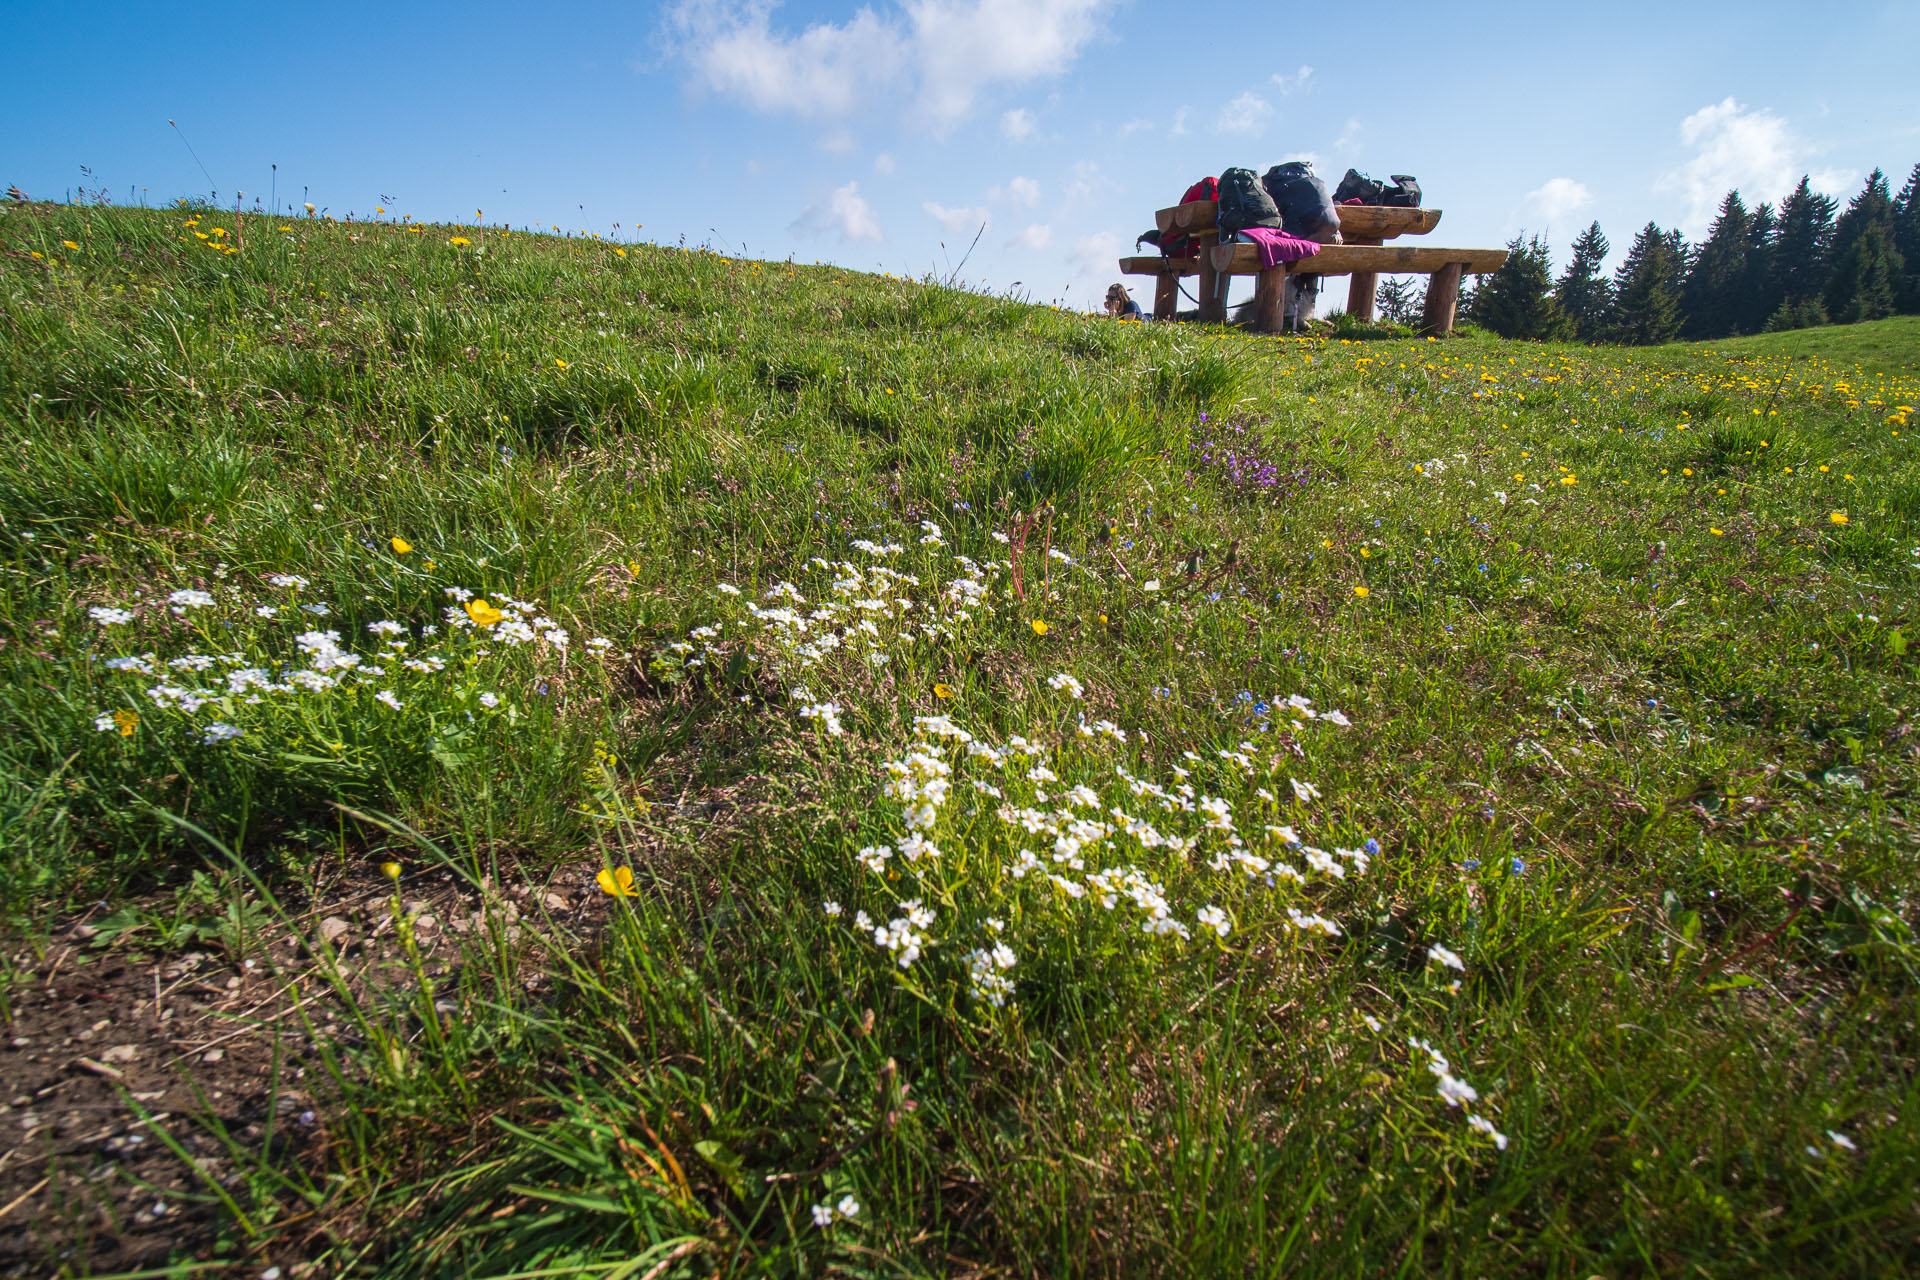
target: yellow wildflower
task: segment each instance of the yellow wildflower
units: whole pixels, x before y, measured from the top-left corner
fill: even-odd
[[[475,624],[482,627],[491,627],[504,619],[504,614],[482,597],[465,602],[465,610]]]
[[[1050,628],[1049,624],[1043,620],[1036,619],[1031,622],[1030,626],[1036,635],[1044,636],[1049,632]]]
[[[634,875],[630,867],[622,866],[609,870],[603,870],[597,873],[596,881],[602,891],[615,898],[624,898],[636,896],[634,885]]]
[[[397,536],[390,538],[390,546],[396,554],[407,554],[413,549],[411,544]]]

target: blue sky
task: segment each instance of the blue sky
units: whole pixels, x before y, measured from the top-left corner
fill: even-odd
[[[1522,229],[1547,234],[1560,266],[1573,235],[1597,217],[1619,254],[1649,218],[1697,234],[1731,185],[1754,201],[1776,198],[1804,172],[1844,199],[1877,164],[1899,185],[1920,156],[1920,4],[1904,3],[1523,5],[1183,6],[1128,0],[873,0],[873,4],[691,0],[661,5],[339,4],[237,8],[17,0],[8,9],[10,87],[0,106],[0,181],[54,199],[82,184],[81,164],[118,200],[206,194],[210,183],[167,120],[174,119],[225,198],[279,195],[366,217],[377,204],[427,220],[483,218],[656,240],[908,274],[947,273],[985,223],[964,279],[1074,306],[1095,306],[1135,236],[1196,177],[1308,154],[1331,186],[1347,168],[1416,174],[1445,219],[1427,243],[1494,247]]]

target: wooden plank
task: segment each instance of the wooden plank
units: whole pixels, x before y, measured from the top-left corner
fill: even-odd
[[[1440,209],[1410,209],[1375,206],[1337,206],[1343,239],[1377,241],[1407,235],[1423,235],[1432,231],[1442,218]],[[1156,224],[1163,235],[1176,232],[1188,234],[1216,228],[1217,202],[1202,200],[1155,211]]]
[[[1318,254],[1289,265],[1290,272],[1324,275],[1349,275],[1361,270],[1378,274],[1432,274],[1456,262],[1467,274],[1495,272],[1507,257],[1505,249],[1463,249],[1384,245],[1380,246],[1339,245],[1323,247]],[[1218,245],[1209,251],[1214,269],[1234,275],[1256,275],[1260,269],[1258,248],[1248,242]]]
[[[1122,257],[1119,261],[1120,273],[1124,275],[1150,275],[1174,277],[1182,277],[1197,274],[1201,268],[1198,258],[1184,259],[1170,259],[1157,256]]]
[[[1450,264],[1433,274],[1428,286],[1420,331],[1423,336],[1447,336],[1453,326],[1460,282],[1462,273],[1459,264]]]
[[[1423,235],[1432,231],[1441,219],[1442,211],[1438,209],[1416,209],[1338,205],[1343,239],[1350,243],[1363,243],[1395,238],[1404,235]]]

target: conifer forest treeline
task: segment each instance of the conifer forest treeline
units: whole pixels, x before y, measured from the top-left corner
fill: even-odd
[[[1566,270],[1555,278],[1548,248],[1539,236],[1515,236],[1506,263],[1462,300],[1463,318],[1504,337],[1646,345],[1681,339],[1712,339],[1920,313],[1920,165],[1916,165],[1897,197],[1883,171],[1876,169],[1842,212],[1836,199],[1816,192],[1805,176],[1777,208],[1768,202],[1749,209],[1737,190],[1728,192],[1704,239],[1689,245],[1680,231],[1650,222],[1636,233],[1623,263],[1608,277],[1601,269],[1611,246],[1596,220],[1575,240]]]

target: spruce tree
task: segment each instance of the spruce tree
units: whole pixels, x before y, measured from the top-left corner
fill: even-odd
[[[1504,338],[1551,341],[1571,337],[1573,326],[1551,295],[1552,285],[1550,254],[1544,242],[1537,235],[1525,242],[1519,235],[1508,243],[1505,263],[1477,290],[1472,320]]]
[[[1705,240],[1691,262],[1682,295],[1685,320],[1682,333],[1689,338],[1702,339],[1730,336],[1741,331],[1743,293],[1752,219],[1737,191],[1729,191]]]
[[[1776,274],[1772,300],[1777,307],[1793,307],[1822,295],[1829,271],[1835,200],[1812,191],[1809,178],[1804,175],[1793,192],[1782,203],[1774,249]]]
[[[1603,263],[1611,247],[1595,220],[1573,244],[1571,261],[1555,288],[1555,299],[1574,327],[1575,335],[1583,341],[1596,341],[1605,326],[1612,303],[1612,285],[1603,273]]]
[[[1677,299],[1682,298],[1686,279],[1694,252],[1693,248],[1687,244],[1683,234],[1676,226],[1664,233],[1669,256],[1669,285]]]
[[[1679,332],[1682,319],[1676,283],[1674,237],[1650,222],[1635,238],[1624,263],[1616,273],[1613,281],[1614,303],[1606,333],[1611,340],[1630,345],[1650,345],[1671,341]]]
[[[1745,266],[1739,290],[1740,301],[1737,332],[1754,333],[1762,330],[1778,304],[1774,292],[1777,274],[1775,258],[1778,222],[1771,205],[1763,203],[1755,209],[1750,221]]]
[[[1380,278],[1376,295],[1376,314],[1383,322],[1399,325],[1414,325],[1420,318],[1423,297],[1413,284],[1411,277],[1390,275]]]
[[[1916,164],[1896,203],[1894,218],[1894,246],[1905,262],[1905,273],[1898,303],[1900,310],[1907,313],[1920,312],[1920,164]]]
[[[1836,225],[1834,239],[1834,267],[1823,298],[1828,313],[1837,324],[1882,318],[1894,313],[1905,265],[1894,243],[1895,209],[1884,174],[1877,167]]]

